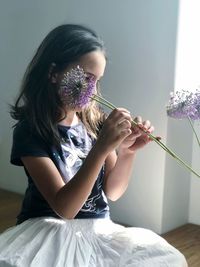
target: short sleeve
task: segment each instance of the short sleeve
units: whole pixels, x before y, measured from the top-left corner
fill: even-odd
[[[11,153],[10,162],[15,165],[19,166],[23,166],[23,164],[21,160],[21,157],[28,156],[32,156],[49,157],[49,154],[48,149],[45,143],[38,137],[34,133],[30,131],[30,127],[28,123],[24,121],[23,122],[19,122],[14,129],[13,133],[13,137]]]

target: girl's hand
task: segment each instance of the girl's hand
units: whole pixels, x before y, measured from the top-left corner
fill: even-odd
[[[133,153],[139,149],[143,147],[151,141],[153,140],[148,136],[148,133],[152,133],[154,130],[154,128],[149,120],[143,121],[142,122],[142,118],[139,116],[134,119],[138,124],[138,126],[134,126],[130,129],[132,130],[131,134],[126,137],[120,145],[119,148],[119,153]],[[160,139],[160,137],[157,138]]]
[[[102,150],[107,153],[109,153],[114,150],[121,144],[123,140],[129,136],[132,132],[131,127],[131,122],[132,118],[131,117],[130,112],[123,108],[118,108],[113,110],[105,121],[99,136],[97,140],[97,144],[99,144],[101,150]]]

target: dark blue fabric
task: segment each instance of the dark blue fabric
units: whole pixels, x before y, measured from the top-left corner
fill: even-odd
[[[11,163],[20,166],[24,166],[20,158],[25,156],[48,157],[53,161],[60,173],[63,179],[66,183],[71,179],[73,179],[74,174],[78,171],[94,142],[91,137],[87,133],[83,123],[70,127],[58,125],[58,129],[61,137],[61,145],[59,150],[49,146],[40,138],[30,130],[29,124],[25,121],[18,123],[13,132],[13,141],[11,155]],[[24,167],[28,179],[28,183],[23,202],[21,211],[17,218],[17,222],[18,224],[30,218],[46,216],[51,216],[58,218],[59,216],[54,212],[38,190],[33,180],[25,168]],[[102,189],[104,172],[104,167],[102,167],[91,193],[84,205],[76,216],[75,218],[103,218],[109,216],[109,209],[106,198]]]

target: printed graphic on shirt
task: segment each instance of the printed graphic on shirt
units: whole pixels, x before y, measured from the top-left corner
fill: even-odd
[[[62,149],[65,160],[65,179],[68,181],[73,178],[73,177],[77,172],[83,163],[90,150],[92,146],[92,141],[90,137],[89,137],[85,128],[81,123],[80,125],[66,129],[64,133],[62,129],[62,136],[64,141],[62,145]],[[103,179],[97,179],[94,187],[89,197],[82,208],[81,208],[80,212],[87,213],[93,213],[98,214],[101,212],[103,207],[107,206],[107,200],[102,190]]]
[[[88,198],[84,205],[81,209],[82,212],[94,212],[94,211],[98,212],[97,207],[96,201],[101,198],[101,194],[100,194],[102,186],[102,183],[99,183],[97,186],[97,193],[96,195],[92,195],[92,196]]]
[[[84,131],[83,127],[78,127],[78,126],[74,128],[70,128],[66,131],[64,139],[66,141],[62,145],[63,154],[65,159],[66,179],[68,181],[74,176],[81,166],[92,146],[92,143],[86,132],[87,131]]]

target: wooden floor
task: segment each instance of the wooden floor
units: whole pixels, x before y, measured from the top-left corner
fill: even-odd
[[[187,260],[188,264],[189,267],[200,267],[200,226],[198,225],[191,224],[187,224],[185,225],[167,233],[163,235],[162,236],[171,244],[184,254]]]
[[[163,236],[170,244],[171,244],[179,250],[184,254],[187,260],[189,267],[200,267],[200,226],[192,224],[187,224],[161,236]],[[0,233],[6,229],[11,226],[14,226],[16,221],[16,216],[19,211],[22,199],[21,195],[3,190],[0,189]]]
[[[22,196],[18,194],[9,192],[4,190],[0,189],[0,232],[2,232],[9,227],[14,226],[16,222],[16,217],[20,209],[21,204],[22,200]]]

